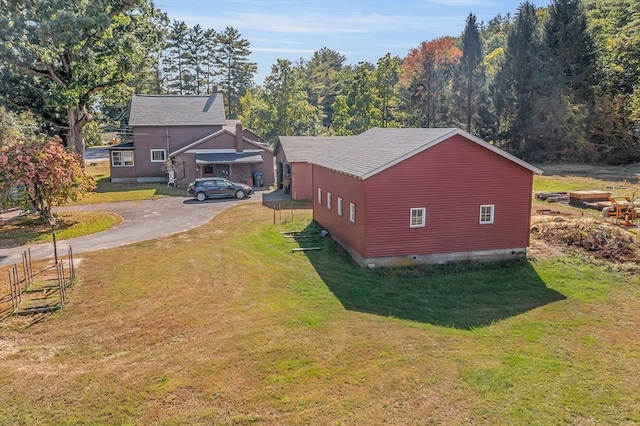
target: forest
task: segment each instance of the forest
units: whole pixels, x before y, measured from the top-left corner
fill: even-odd
[[[13,114],[29,111],[39,118],[44,132],[60,134],[69,146],[80,150],[104,129],[115,130],[127,138],[127,106],[132,94],[209,94],[215,85],[224,97],[228,118],[237,118],[273,144],[279,135],[354,135],[373,127],[459,127],[528,161],[626,164],[640,161],[640,3],[635,0],[552,0],[547,8],[537,8],[529,2],[522,3],[515,15],[498,16],[482,23],[470,12],[462,34],[424,41],[401,57],[385,54],[375,63],[350,64],[342,53],[320,45],[310,59],[277,60],[262,85],[255,84],[256,64],[250,61],[251,44],[233,27],[211,29],[174,20],[146,0],[112,0],[100,2],[57,0],[18,0],[3,4],[0,19],[0,104]]]

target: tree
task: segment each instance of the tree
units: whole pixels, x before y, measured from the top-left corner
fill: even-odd
[[[250,44],[247,39],[243,39],[238,31],[232,27],[227,27],[224,32],[217,34],[217,61],[220,68],[224,70],[222,77],[222,82],[227,108],[227,118],[236,118],[238,113],[239,100],[245,93],[252,83],[257,67],[255,63],[249,61],[248,57],[251,53],[249,48]]]
[[[167,78],[167,87],[170,94],[184,95],[189,93],[193,93],[193,88],[194,70],[190,67],[192,60],[192,56],[188,46],[190,30],[185,22],[174,20],[170,27],[167,37],[167,44],[166,55],[163,64],[165,74]]]
[[[95,187],[93,179],[85,174],[80,156],[76,153],[71,153],[65,150],[60,139],[56,137],[50,138],[36,137],[26,138],[22,137],[0,148],[0,174],[3,178],[0,182],[0,194],[3,194],[3,205],[7,203],[11,188],[19,188],[19,200],[23,203],[22,207],[26,210],[34,208],[41,217],[46,218],[51,217],[53,205],[61,205],[70,201],[77,201],[81,196]]]
[[[304,88],[303,69],[299,66],[295,66],[288,60],[279,59],[272,67],[270,75],[265,78],[264,93],[259,96],[255,96],[253,105],[248,105],[249,97],[243,98],[243,107],[250,109],[241,114],[241,118],[246,116],[251,120],[257,120],[264,125],[264,129],[257,129],[268,141],[275,142],[276,138],[281,135],[286,136],[297,135],[313,136],[322,133],[322,121],[320,109],[308,102],[307,93]],[[263,100],[267,99],[268,103]]]
[[[497,101],[499,108],[496,113],[504,124],[502,138],[506,139],[505,148],[515,154],[527,158],[539,147],[534,146],[539,140],[534,140],[530,127],[531,119],[534,113],[535,98],[540,82],[540,61],[538,56],[540,49],[538,26],[538,20],[535,7],[528,1],[520,6],[518,13],[508,33],[504,62],[494,81],[494,93],[502,98]]]
[[[404,119],[404,115],[400,110],[399,106],[400,102],[400,90],[401,60],[397,56],[393,57],[388,53],[378,60],[376,70],[374,71],[375,87],[379,104],[380,118],[380,123],[381,127],[400,127]]]
[[[411,125],[419,127],[435,127],[450,124],[451,119],[448,117],[451,104],[451,79],[455,72],[460,60],[462,53],[456,45],[456,40],[452,37],[442,37],[428,42],[424,42],[417,48],[412,49],[403,62],[403,85],[412,95],[411,107],[413,111]]]
[[[330,127],[333,120],[333,113],[332,106],[335,101],[337,96],[342,93],[345,77],[345,73],[344,62],[346,58],[334,50],[324,47],[319,50],[314,52],[313,57],[305,64],[304,69],[306,77],[306,89],[308,93],[308,100],[311,105],[316,105],[322,110],[323,118],[323,126],[327,129]]]
[[[18,99],[22,108],[34,108],[28,102],[30,98],[41,96],[44,102],[34,104],[42,110],[35,111],[44,118],[55,122],[62,129],[66,127],[65,137],[67,145],[82,156],[84,152],[83,128],[92,118],[91,108],[95,96],[106,88],[127,83],[139,69],[141,63],[148,53],[152,38],[149,32],[149,12],[153,7],[144,0],[105,0],[101,1],[75,0],[14,0],[10,2],[3,2],[3,13],[0,19],[0,67],[5,75],[22,84],[16,85],[2,85],[1,95],[5,104]]]
[[[474,114],[474,104],[476,104],[481,80],[481,70],[480,66],[483,59],[481,39],[475,14],[470,14],[467,18],[466,25],[462,35],[462,40],[461,45],[462,55],[460,59],[460,77],[459,82],[464,102],[464,115],[467,132],[472,132],[472,122]]]

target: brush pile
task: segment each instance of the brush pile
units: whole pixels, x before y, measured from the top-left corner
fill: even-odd
[[[608,223],[588,218],[573,219],[557,218],[552,221],[539,222],[532,226],[531,231],[532,237],[544,241],[557,247],[572,248],[580,249],[597,258],[621,262],[626,262],[638,260],[638,247],[633,234],[626,230]]]

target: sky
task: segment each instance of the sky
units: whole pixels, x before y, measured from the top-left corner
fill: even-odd
[[[250,43],[251,61],[257,63],[258,69],[255,82],[260,85],[278,59],[287,59],[293,62],[310,59],[314,52],[324,47],[334,50],[346,57],[345,64],[356,64],[363,61],[375,63],[387,53],[404,58],[410,49],[417,47],[423,41],[428,41],[444,36],[459,36],[464,29],[467,16],[474,12],[479,23],[488,21],[499,14],[515,14],[523,0],[299,0],[155,0],[156,7],[166,12],[171,20],[185,21],[190,27],[199,24],[204,28],[222,31],[228,26],[232,26]],[[551,0],[529,0],[537,7],[547,7]]]

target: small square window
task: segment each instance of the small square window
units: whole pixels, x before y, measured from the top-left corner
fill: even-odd
[[[494,222],[494,205],[481,205],[480,208],[480,214],[479,223],[482,224],[493,224]]]
[[[317,191],[317,202],[318,204],[322,204],[322,192],[321,188],[318,188]]]
[[[329,192],[327,192],[327,209],[331,210],[332,206],[332,194]]]
[[[150,150],[151,156],[151,162],[164,162],[166,159],[166,150],[164,149],[152,149]]]
[[[341,197],[338,197],[337,202],[337,212],[339,216],[341,216],[343,215],[343,211],[342,207],[343,205],[342,201],[343,201]]]
[[[351,203],[350,202],[349,219],[351,223],[355,223],[356,221],[356,208],[355,204]]]
[[[410,228],[419,227],[425,227],[426,221],[426,208],[411,208],[410,213]]]

